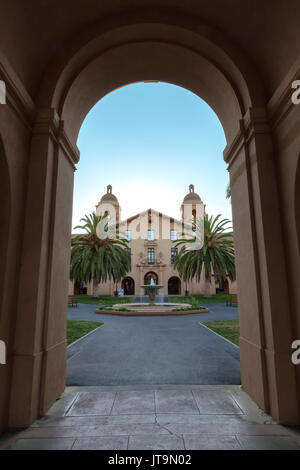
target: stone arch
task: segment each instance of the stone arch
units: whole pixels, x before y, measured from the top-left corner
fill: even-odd
[[[130,83],[148,80],[155,80],[168,82],[184,87],[198,95],[212,107],[222,123],[228,143],[232,140],[238,130],[238,123],[248,108],[265,106],[265,99],[262,85],[252,66],[230,39],[199,18],[185,16],[179,17],[171,12],[163,12],[151,13],[143,11],[121,16],[115,16],[90,27],[64,44],[59,53],[47,69],[38,97],[39,108],[54,108],[64,121],[71,141],[75,143],[81,125],[86,115],[95,103],[112,90]]]
[[[153,279],[155,284],[159,284],[159,277],[156,272],[150,271],[146,273],[144,277],[144,284],[150,284],[151,280],[152,279]]]
[[[45,413],[65,387],[65,317],[60,313],[66,311],[66,300],[72,204],[73,171],[79,155],[76,143],[81,124],[90,109],[106,94],[119,87],[138,81],[162,81],[186,88],[206,101],[216,113],[223,127],[227,142],[224,157],[229,166],[237,259],[241,329],[240,354],[243,387],[266,412],[270,411],[277,420],[293,423],[297,421],[295,414],[296,393],[294,368],[282,359],[290,354],[291,327],[289,318],[281,316],[288,302],[285,275],[284,254],[280,233],[281,223],[272,145],[266,110],[263,82],[242,52],[231,40],[199,18],[156,12],[131,13],[110,18],[79,33],[62,46],[45,71],[37,99],[37,114],[32,141],[29,170],[26,219],[28,233],[33,216],[39,229],[36,239],[44,249],[35,248],[37,264],[42,267],[42,280],[29,287],[30,293],[23,291],[23,298],[30,298],[34,301],[33,309],[24,302],[24,317],[29,317],[36,328],[31,330],[39,333],[43,324],[43,336],[40,341],[42,367],[37,367],[39,357],[31,346],[35,340],[32,336],[26,356],[32,358],[26,378],[28,396],[40,397],[34,411],[27,401],[26,415],[20,407],[21,400],[18,394],[18,378],[25,375],[15,374],[13,398],[10,409],[17,409],[11,420],[12,425],[26,425],[38,414]],[[26,257],[26,249],[32,247],[32,239],[28,236],[23,248],[24,252],[20,285],[32,270],[32,260]],[[285,395],[279,385],[285,382],[292,384]],[[267,209],[271,200],[274,209],[271,220]],[[274,282],[274,272],[281,283],[281,293]],[[34,384],[30,379],[36,371],[37,377]],[[32,200],[38,208],[33,213]]]
[[[227,142],[224,157],[229,164],[236,156],[244,144],[246,133],[254,120],[263,124],[266,118],[263,86],[253,67],[230,39],[209,25],[199,27],[199,22],[192,18],[183,17],[179,19],[174,15],[152,14],[143,13],[139,15],[129,15],[125,18],[115,17],[85,31],[62,46],[59,53],[49,65],[41,85],[37,100],[38,109],[36,127],[43,130],[46,124],[57,137],[61,148],[73,166],[78,161],[79,153],[76,144],[80,128],[88,112],[99,100],[112,91],[127,84],[144,81],[161,81],[183,87],[200,97],[213,109],[222,124]],[[232,187],[232,202],[240,202],[239,189],[245,194],[247,224],[242,219],[245,215],[236,218],[236,226],[243,229],[248,224],[247,233],[252,233],[251,224],[253,202],[248,199],[252,197],[251,176],[243,175],[244,181],[236,192]],[[257,395],[257,401],[266,409],[263,380],[260,378],[261,389],[255,388],[252,395]],[[260,338],[256,339],[260,344],[264,342],[262,330],[258,324],[256,329]],[[246,167],[244,149],[241,158],[243,171]],[[253,250],[252,241],[249,237],[247,250]],[[252,280],[246,279],[244,286],[254,285]],[[257,270],[257,266],[251,266],[250,272]],[[237,186],[232,177],[230,186]],[[253,258],[253,263],[257,263],[257,258]],[[66,195],[67,184],[63,190]],[[245,298],[244,305],[249,302]],[[254,389],[250,383],[248,388]],[[64,211],[68,211],[65,204]]]

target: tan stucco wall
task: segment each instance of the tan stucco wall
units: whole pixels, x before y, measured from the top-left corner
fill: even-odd
[[[135,232],[137,235],[138,239],[131,239],[128,246],[131,250],[131,256],[132,270],[126,274],[134,280],[135,288],[135,295],[143,295],[144,289],[140,286],[144,284],[144,278],[147,273],[152,271],[156,273],[159,280],[159,284],[163,286],[158,295],[168,295],[168,282],[171,277],[178,277],[180,280],[180,290],[179,295],[184,295],[186,286],[171,262],[171,248],[176,246],[170,239],[170,230],[176,230],[179,238],[183,228],[182,222],[171,219],[164,215],[158,214],[152,210],[152,227],[148,224],[148,211],[142,213],[132,221],[130,219],[120,224],[120,231],[130,230],[133,238]],[[204,273],[202,273],[200,283],[195,279],[187,283],[187,289],[190,294],[204,294],[205,290],[205,286]],[[115,290],[115,286],[112,280],[106,282],[100,283],[98,289],[99,295],[113,295]],[[155,264],[148,264],[147,259],[147,249],[151,247],[155,249]],[[153,227],[155,240],[153,241],[147,241],[147,229]],[[231,283],[228,278],[229,286],[229,293],[236,293],[236,282]],[[74,283],[69,280],[69,295],[74,295]],[[192,229],[186,223],[185,233],[188,237],[192,236]],[[216,293],[214,277],[212,277],[211,286],[211,295]],[[86,285],[88,295],[92,295],[92,283]],[[135,227],[145,227],[143,233],[137,232]],[[97,213],[101,214],[101,203],[97,208]],[[102,206],[106,209],[110,209],[107,203]],[[121,286],[121,282],[118,282],[118,290]]]

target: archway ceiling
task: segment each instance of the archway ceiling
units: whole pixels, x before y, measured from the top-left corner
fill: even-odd
[[[76,141],[80,127],[86,115],[93,105],[109,92],[124,85],[145,80],[158,80],[181,86],[195,93],[207,102],[215,111],[223,125],[227,140],[231,141],[237,132],[239,120],[243,114],[242,106],[228,81],[218,69],[208,61],[194,52],[173,44],[149,41],[140,43],[133,43],[112,49],[102,55],[93,61],[77,76],[68,92],[61,111],[62,118],[65,122],[67,131],[70,138]]]
[[[55,108],[66,123],[65,128],[71,141],[75,143],[82,122],[91,107],[108,92],[126,84],[146,80],[156,80],[172,83],[187,88],[205,100],[217,114],[223,126],[228,144],[232,141],[239,129],[239,121],[249,107],[265,107],[265,97],[262,84],[252,66],[239,50],[223,35],[214,29],[189,23],[187,19],[165,18],[159,23],[148,17],[146,22],[131,16],[130,20],[114,19],[113,24],[107,23],[84,32],[74,40],[69,42],[49,65],[40,89],[37,103],[40,108]]]
[[[0,38],[1,50],[9,59],[14,69],[22,80],[32,97],[36,96],[41,78],[53,57],[63,49],[64,45],[71,37],[75,37],[84,29],[111,15],[120,14],[125,18],[127,13],[141,8],[152,15],[156,15],[162,4],[161,0],[104,0],[100,2],[96,0],[26,0],[26,2],[11,2],[11,0],[1,0],[1,19]],[[183,2],[178,0],[163,0],[163,11],[174,10],[179,18],[185,14],[191,16],[202,28],[212,24],[230,38],[249,58],[264,81],[267,97],[270,97],[299,54],[300,32],[299,24],[300,10],[299,0],[291,0],[287,3],[280,0],[244,0],[238,7],[236,0],[209,0],[191,0]]]

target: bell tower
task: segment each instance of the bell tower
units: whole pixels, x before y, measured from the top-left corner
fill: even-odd
[[[112,192],[112,187],[109,183],[109,185],[107,185],[107,192],[101,198],[99,202],[96,206],[96,214],[99,215],[105,215],[105,214],[114,221],[113,223],[119,224],[119,223],[121,219],[121,209],[117,198]]]
[[[193,184],[189,184],[189,191],[184,198],[180,209],[181,213],[181,218],[182,222],[188,223],[192,223],[192,221],[195,221],[200,218],[204,218],[205,206],[200,197],[196,192],[195,194],[195,188]]]

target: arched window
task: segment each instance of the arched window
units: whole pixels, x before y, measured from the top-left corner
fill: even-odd
[[[157,284],[158,284],[158,279],[159,281],[158,275],[154,272],[149,272],[145,275],[144,279],[144,283],[145,285],[149,285],[151,283],[151,279],[153,279],[154,283]]]

